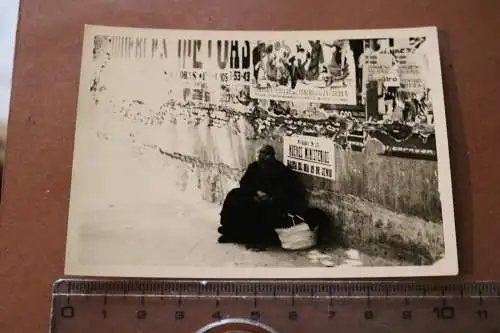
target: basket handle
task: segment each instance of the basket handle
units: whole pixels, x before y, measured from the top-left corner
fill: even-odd
[[[298,218],[302,220],[302,221],[306,221],[304,219],[297,215],[292,214],[288,213],[287,214],[291,219],[294,226],[296,225],[295,220],[295,218]]]

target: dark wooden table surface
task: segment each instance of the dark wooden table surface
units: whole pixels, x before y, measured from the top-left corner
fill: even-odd
[[[254,0],[250,1],[136,0],[22,0],[16,48],[3,197],[0,226],[0,331],[8,333],[47,332],[49,324],[50,285],[63,274],[67,214],[73,145],[73,138],[81,55],[82,24],[92,24],[168,28],[223,29],[316,29],[389,28],[420,26],[438,26],[441,31],[441,50],[448,123],[461,271],[460,280],[487,279],[500,279],[500,157],[498,146],[500,139],[500,113],[498,109],[500,68],[498,39],[500,2],[496,0],[435,0],[405,1],[362,0],[342,1]]]

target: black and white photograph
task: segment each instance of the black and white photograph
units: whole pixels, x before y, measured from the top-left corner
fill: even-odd
[[[350,278],[457,275],[458,266],[447,132],[437,29],[433,27],[394,29],[325,31],[207,31],[154,29],[86,25],[84,30],[75,134],[66,252],[65,274],[104,276],[201,278]]]

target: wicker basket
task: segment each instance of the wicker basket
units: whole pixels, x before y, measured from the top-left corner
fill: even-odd
[[[281,242],[282,248],[288,250],[301,250],[308,249],[316,245],[317,226],[314,230],[310,230],[309,226],[303,219],[299,217],[294,215],[288,214],[293,224],[293,226],[286,228],[280,228],[275,230]]]

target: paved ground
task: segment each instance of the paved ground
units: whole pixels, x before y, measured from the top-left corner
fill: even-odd
[[[80,255],[81,262],[86,264],[109,265],[107,264],[135,265],[212,266],[250,266],[273,266],[271,267],[337,265],[343,262],[346,255],[343,251],[321,256],[318,251],[289,252],[278,250],[256,252],[234,244],[217,244],[217,211],[208,205],[199,204],[194,206],[172,201],[170,206],[147,206],[147,212],[140,213],[131,209],[125,209],[114,207],[104,211],[97,211],[86,214],[88,222],[84,224],[80,236],[80,249],[85,249]],[[173,216],[172,211],[178,213]]]
[[[169,205],[150,205],[142,210],[112,206],[105,210],[99,210],[85,214],[86,223],[82,225],[79,244],[80,252],[79,259],[82,264],[96,265],[195,266],[222,267],[283,267],[362,266],[388,263],[383,260],[365,255],[354,249],[343,249],[292,251],[277,249],[262,251],[249,250],[242,246],[234,244],[217,244],[218,207],[201,201],[195,205],[184,202],[178,197],[172,199]]]

